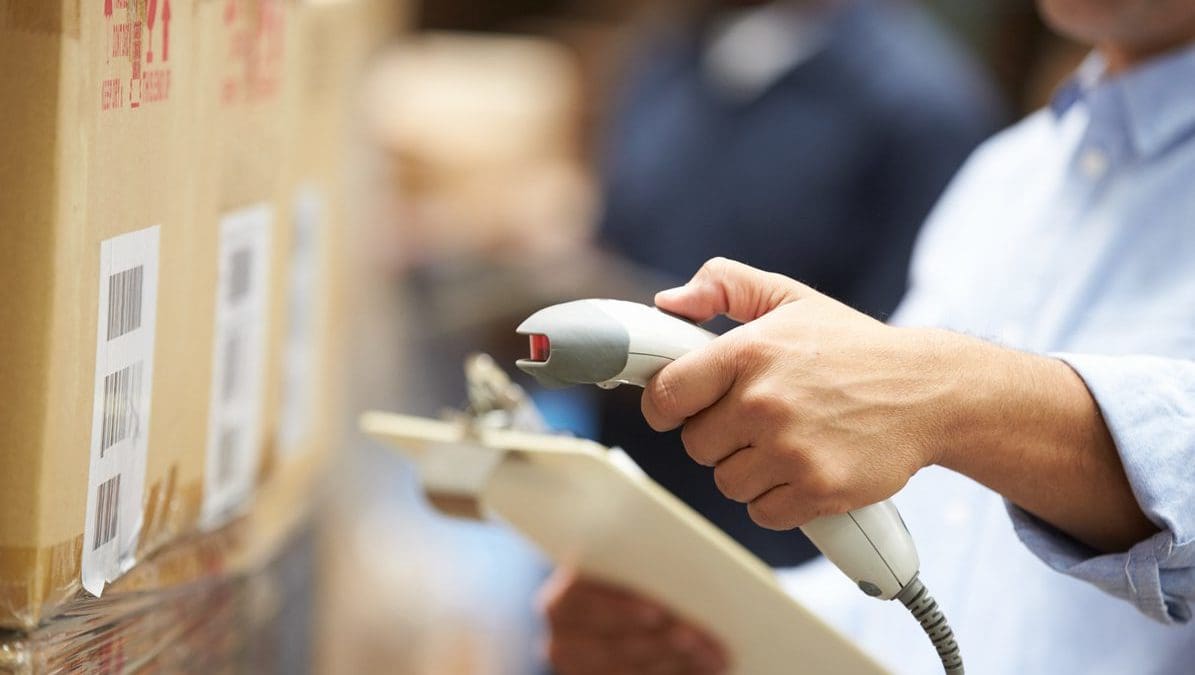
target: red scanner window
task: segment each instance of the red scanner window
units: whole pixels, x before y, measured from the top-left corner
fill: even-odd
[[[550,353],[550,343],[548,337],[542,334],[533,334],[529,336],[530,350],[530,360],[537,362],[544,362],[548,361]]]

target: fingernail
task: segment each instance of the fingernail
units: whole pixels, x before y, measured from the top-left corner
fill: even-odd
[[[685,291],[685,287],[681,286],[660,291],[655,296],[657,301],[664,300],[669,300],[681,295]]]

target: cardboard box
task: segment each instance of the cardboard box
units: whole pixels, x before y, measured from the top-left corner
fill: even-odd
[[[310,524],[301,523],[266,556],[243,568],[222,568],[195,575],[186,583],[145,593],[114,594],[72,606],[70,615],[24,634],[0,634],[0,673],[20,674],[59,673],[106,675],[130,672],[227,672],[286,673],[304,670],[310,658],[312,608],[308,592],[313,574],[314,544]],[[170,567],[172,557],[219,557],[226,547],[220,532],[187,539],[167,552],[138,566],[137,570]]]
[[[219,260],[229,253],[222,241],[230,219],[265,232],[253,257],[265,274],[265,295],[254,311],[239,317],[241,329],[252,323],[259,339],[256,349],[240,354],[259,407],[239,419],[222,411],[229,349],[221,345],[236,336],[221,319],[220,292],[195,305],[213,316],[208,437],[203,526],[214,528],[254,508],[256,488],[289,472],[308,476],[325,460],[337,434],[343,398],[339,364],[345,248],[342,236],[346,225],[344,189],[350,111],[355,108],[354,81],[369,50],[371,25],[365,3],[357,0],[293,1],[243,0],[231,14],[224,0],[200,0],[201,70],[197,115],[212,132],[200,153],[205,172],[200,181],[199,214],[205,245]],[[220,487],[222,441],[230,426],[244,436],[236,453],[241,455],[233,488]],[[211,282],[218,289],[225,284],[218,264]]]
[[[85,584],[96,589],[128,567],[146,549],[177,534],[197,510],[202,467],[196,445],[204,430],[189,412],[207,392],[195,389],[193,321],[188,305],[193,294],[192,169],[193,122],[189,87],[194,75],[194,37],[191,0],[115,0],[82,4],[72,0],[1,0],[0,5],[0,86],[5,102],[5,124],[0,127],[0,219],[1,283],[0,388],[7,398],[0,408],[0,626],[30,628]]]
[[[197,254],[211,262],[203,272],[206,291],[196,296],[192,310],[209,318],[204,337],[209,347],[195,355],[209,395],[199,404],[206,428],[204,483],[200,523],[206,529],[214,529],[247,512],[262,471],[263,446],[268,444],[275,397],[269,384],[276,377],[283,288],[277,284],[286,264],[282,254],[290,240],[282,224],[283,178],[287,148],[294,142],[292,112],[285,105],[284,87],[291,53],[287,32],[294,6],[281,0],[196,0],[197,64],[194,122],[204,130],[196,155],[196,208]]]
[[[337,281],[342,258],[336,233],[344,222],[343,157],[339,143],[352,102],[342,87],[371,41],[358,39],[372,28],[356,3],[267,0],[107,0],[100,2],[0,0],[0,87],[7,105],[0,133],[0,248],[7,258],[1,269],[0,389],[8,397],[0,410],[0,627],[29,629],[53,615],[85,588],[94,594],[149,555],[202,527],[216,529],[248,511],[262,478],[276,473],[289,502],[271,496],[271,512],[286,513],[305,496],[325,448],[330,447],[337,411]],[[129,585],[140,591],[186,579],[188,566],[171,575],[135,575]]]
[[[355,0],[299,2],[289,29],[294,56],[287,79],[286,108],[293,111],[293,132],[300,141],[290,145],[286,156],[281,209],[283,226],[275,286],[284,290],[277,312],[276,353],[268,409],[273,413],[267,449],[271,452],[269,466],[280,469],[293,462],[323,462],[339,435],[344,414],[342,369],[347,287],[348,235],[352,210],[348,202],[347,175],[351,153],[353,117],[358,107],[360,78],[376,37],[375,13],[368,3]]]

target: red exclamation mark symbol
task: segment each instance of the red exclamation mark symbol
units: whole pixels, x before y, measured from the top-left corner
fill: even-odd
[[[113,0],[104,0],[104,14],[105,20],[110,19],[113,14]],[[113,50],[110,44],[110,48],[105,51],[105,59],[106,63],[110,61],[110,56]],[[112,32],[106,29],[110,41],[113,40]]]
[[[153,45],[153,32],[156,21],[157,7],[157,0],[149,0],[146,21],[148,32],[148,45],[146,57],[146,62],[151,64],[154,60]]]
[[[131,35],[131,56],[132,74],[130,80],[130,108],[139,108],[141,101],[142,49],[142,22],[136,21],[130,25]]]
[[[162,61],[168,61],[169,57],[169,32],[170,22],[172,17],[170,0],[164,0],[163,4],[162,17],[163,26],[162,29],[163,38],[162,45]]]

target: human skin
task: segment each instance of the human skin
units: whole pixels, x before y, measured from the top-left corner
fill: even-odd
[[[1186,44],[1195,38],[1195,4],[1187,0],[1038,0],[1038,6],[1043,17],[1054,30],[1083,44],[1093,45],[1106,59],[1109,73],[1118,73],[1153,57]]]
[[[730,260],[708,261],[686,286],[659,293],[654,300],[659,308],[702,322],[722,314],[742,324],[662,369],[648,384],[641,399],[644,418],[658,432],[682,427],[682,440],[692,461],[713,468],[713,481],[727,498],[743,503],[756,524],[774,530],[790,530],[819,517],[855,509],[891,497],[920,469],[937,464],[968,476],[1098,551],[1123,550],[1156,531],[1136,502],[1099,409],[1079,376],[1061,360],[1016,351],[946,330],[888,326],[784,276],[761,271]],[[729,657],[713,639],[643,598],[562,573],[547,587],[543,602],[552,631],[548,656],[561,675],[612,672],[720,673]],[[651,615],[651,627],[634,618]]]
[[[539,606],[552,630],[545,648],[545,655],[558,675],[717,675],[727,670],[729,659],[724,649],[706,632],[682,620],[651,600],[594,580],[578,579],[570,570],[558,570],[540,591]]]
[[[657,294],[658,307],[701,322],[723,314],[743,324],[663,368],[647,385],[641,402],[645,419],[658,432],[683,426],[682,439],[692,460],[713,468],[713,479],[724,496],[745,504],[755,523],[770,529],[789,530],[822,516],[846,512],[893,496],[919,469],[937,464],[967,475],[1098,551],[1123,550],[1156,531],[1138,507],[1099,409],[1080,378],[1061,360],[1011,350],[948,330],[890,327],[788,278],[721,258],[708,262],[687,285]]]
[[[1133,498],[1106,428],[1081,380],[1062,362],[1020,353],[947,332],[890,328],[884,331],[815,293],[800,311],[790,308],[768,322],[779,324],[801,313],[808,319],[822,312],[843,324],[826,330],[840,330],[849,323],[868,336],[887,335],[876,345],[906,358],[924,348],[928,389],[918,390],[908,373],[889,373],[890,397],[877,396],[875,409],[862,409],[864,392],[879,393],[882,374],[844,370],[841,391],[831,391],[825,407],[801,414],[772,430],[773,452],[730,453],[720,469],[715,463],[715,481],[742,500],[770,481],[751,472],[766,464],[793,468],[825,454],[807,443],[822,436],[845,445],[851,430],[825,413],[836,406],[858,424],[854,432],[877,431],[868,423],[901,410],[901,405],[952,397],[949,378],[929,384],[955,368],[958,410],[918,422],[907,420],[881,437],[870,437],[890,450],[881,462],[837,461],[795,481],[812,481],[821,498],[798,499],[794,487],[775,487],[748,503],[748,509],[767,524],[783,527],[854,503],[870,503],[893,493],[928,459],[972,477],[1017,504],[1099,550],[1119,550],[1155,531]],[[1094,47],[1104,58],[1111,76],[1195,40],[1195,3],[1190,0],[1038,0],[1041,15],[1057,32]],[[580,675],[601,670],[585,669],[622,636],[615,634],[600,640],[578,640],[598,633],[587,629],[583,616],[599,610],[607,596],[587,591],[591,581],[559,571],[543,600],[549,610],[549,655],[560,675]],[[713,422],[698,422],[696,429],[681,432],[707,463],[737,441],[722,434],[701,440],[700,428],[716,429]],[[668,640],[655,640],[653,648],[674,673],[720,673],[726,670],[686,669],[689,653]],[[685,312],[694,297],[682,291],[656,298],[661,307],[697,318],[706,311]],[[670,408],[647,403],[651,389],[645,391],[645,413],[660,426],[681,422]],[[1044,434],[1028,440],[1010,432],[1008,413],[1023,416],[1023,423]],[[798,395],[788,391],[779,402],[754,402],[763,416],[775,414]],[[722,661],[733,661],[708,634],[690,626],[702,639],[702,654],[712,645]],[[829,339],[828,359],[805,359],[814,366],[848,357]],[[648,673],[628,661],[604,672]],[[860,349],[860,336],[841,333],[844,348]],[[559,638],[589,648],[552,651]],[[764,335],[755,347],[767,353],[777,347]],[[975,445],[941,443],[942,438],[968,439],[973,433]],[[963,391],[958,386],[964,379],[977,380],[978,389]],[[654,385],[669,402],[668,380]],[[974,413],[977,426],[961,427]],[[809,425],[796,423],[807,415],[815,418]],[[756,363],[763,383],[768,369]],[[792,281],[774,280],[781,289]],[[605,608],[614,612],[626,603]],[[793,464],[776,459],[787,455]],[[900,401],[901,391],[912,400]]]

